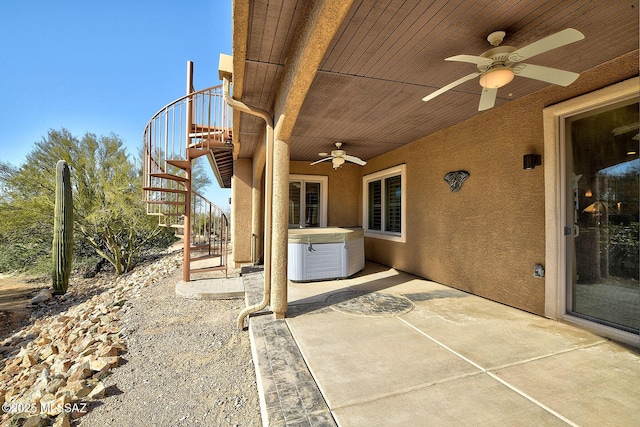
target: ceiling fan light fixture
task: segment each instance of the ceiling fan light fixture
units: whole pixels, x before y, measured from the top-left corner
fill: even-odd
[[[491,89],[495,89],[500,88],[506,85],[511,82],[514,78],[514,72],[510,68],[502,67],[497,68],[493,68],[482,74],[479,80],[480,85],[485,88]]]
[[[345,159],[341,157],[334,157],[332,160],[333,168],[336,169],[343,165],[345,163]]]

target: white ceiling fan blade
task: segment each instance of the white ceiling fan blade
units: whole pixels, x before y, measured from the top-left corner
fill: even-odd
[[[320,156],[327,156],[330,154],[326,152],[322,152],[317,154]]]
[[[366,161],[364,161],[361,159],[357,157],[349,155],[344,155],[343,157],[345,160],[359,165],[362,166],[366,165]]]
[[[514,51],[509,56],[509,61],[514,62],[519,62],[537,55],[562,46],[584,39],[584,35],[579,31],[572,28],[568,28],[559,32],[546,37]]]
[[[423,98],[422,97],[422,101],[428,101],[449,90],[459,85],[480,75],[480,72],[476,72],[468,75],[459,79],[428,95]]]
[[[495,101],[497,94],[498,88],[483,88],[478,109],[478,111],[483,111],[491,108],[495,105]]]
[[[319,163],[322,162],[329,160],[330,160],[334,157],[329,157],[322,159],[314,162],[309,165],[314,165]]]
[[[579,77],[578,73],[571,72],[548,67],[526,64],[519,64],[513,68],[514,74],[524,77],[543,81],[562,86],[567,86],[571,84]]]
[[[445,59],[445,61],[453,61],[470,63],[478,65],[490,65],[493,61],[489,58],[479,56],[469,55],[457,55]]]

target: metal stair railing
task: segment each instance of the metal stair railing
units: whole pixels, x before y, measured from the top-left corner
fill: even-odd
[[[144,148],[143,156],[144,196],[145,201],[159,200],[157,193],[179,190],[181,186],[176,184],[180,178],[185,178],[185,171],[188,160],[207,153],[210,149],[231,149],[232,109],[224,102],[222,86],[218,85],[186,95],[163,107],[150,119],[145,128],[143,136]],[[157,207],[147,206],[151,215],[158,211]]]
[[[229,222],[226,214],[216,205],[197,192],[193,192],[191,204],[191,219],[190,223],[191,233],[191,251],[195,257],[191,257],[191,262],[208,261],[202,262],[200,266],[191,268],[191,273],[207,272],[221,270],[225,271],[225,277],[227,272],[228,255],[229,247]]]
[[[145,184],[143,189],[147,212],[148,215],[158,216],[160,226],[174,227],[179,228],[183,227],[183,215],[185,214],[186,192],[185,186],[182,182],[159,177],[158,175],[166,173],[155,161],[153,156],[145,150],[144,157],[144,163],[149,165],[148,171],[144,171],[144,180]]]
[[[190,224],[187,243],[191,242],[189,252],[194,251],[199,255],[194,261],[210,258],[218,258],[219,262],[211,266],[209,261],[206,268],[193,269],[190,261],[185,261],[185,269],[189,268],[189,273],[203,271],[222,270],[227,271],[227,257],[229,246],[229,220],[220,208],[196,192],[191,190],[187,171],[191,169],[191,160],[204,155],[212,155],[212,150],[231,150],[231,131],[232,125],[231,108],[224,102],[222,86],[215,86],[183,96],[159,110],[147,123],[143,136],[143,198],[146,204],[147,214],[159,217],[159,226],[174,227],[177,233],[184,233],[185,223]],[[185,215],[190,211],[189,221],[185,221]],[[189,199],[191,206],[186,206]]]

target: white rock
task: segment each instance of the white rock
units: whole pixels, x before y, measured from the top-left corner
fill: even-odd
[[[53,427],[70,427],[70,424],[69,417],[66,413],[62,413],[57,416],[55,421],[53,425]]]
[[[53,298],[52,293],[50,289],[46,288],[41,290],[30,300],[30,304],[35,304],[47,301]]]
[[[90,399],[100,399],[104,397],[105,392],[106,388],[103,382],[99,381],[93,389],[88,395],[87,397]]]

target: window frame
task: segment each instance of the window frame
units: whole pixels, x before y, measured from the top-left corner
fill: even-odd
[[[327,227],[328,188],[328,176],[324,175],[315,175],[289,174],[289,185],[292,182],[301,182],[301,192],[303,192],[306,187],[306,183],[320,183],[320,208],[319,212],[320,218],[320,222],[319,227]],[[296,224],[301,228],[319,228],[317,227],[306,227],[304,223],[304,217],[302,214],[306,209],[306,199],[305,194],[301,194],[300,207],[300,220],[304,224]],[[291,224],[289,219],[289,228],[297,226],[295,224]]]
[[[406,241],[406,205],[407,201],[406,184],[406,165],[402,164],[363,176],[362,221],[365,236],[375,238],[405,243]],[[386,204],[386,190],[385,179],[396,176],[400,176],[400,181],[401,197],[400,204],[401,208],[400,219],[400,232],[385,231],[388,211]],[[381,230],[369,229],[369,183],[380,180],[381,194]]]

